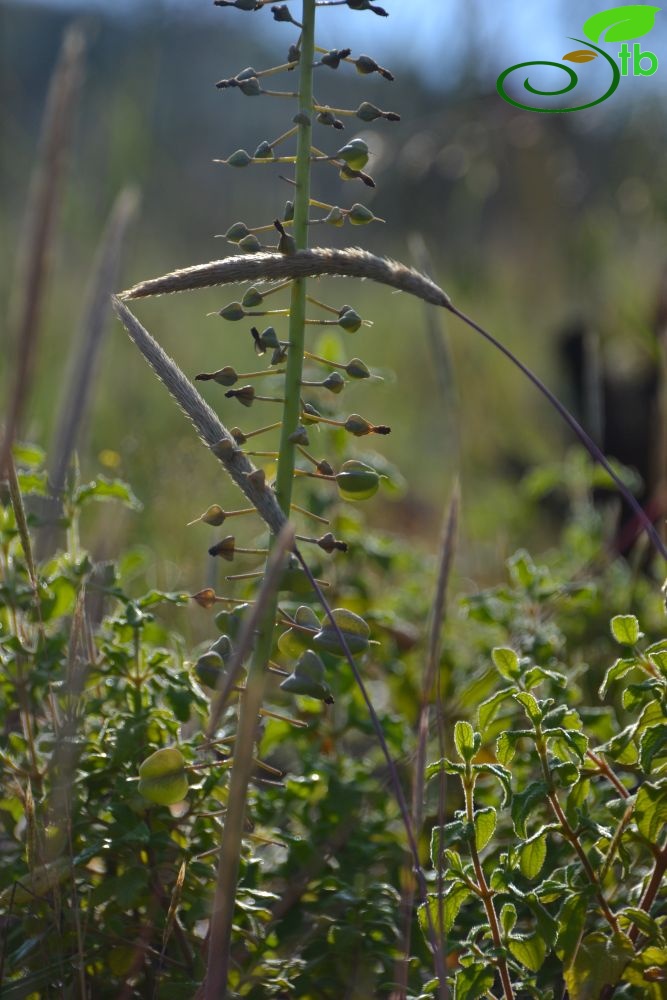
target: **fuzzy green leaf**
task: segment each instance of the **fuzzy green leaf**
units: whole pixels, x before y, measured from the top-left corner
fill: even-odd
[[[76,506],[82,506],[91,500],[102,501],[115,500],[134,510],[142,510],[142,505],[128,485],[120,480],[111,480],[101,476],[94,480],[77,488],[73,498]]]
[[[514,758],[518,741],[523,737],[532,735],[529,730],[510,730],[500,734],[496,742],[496,755],[499,762],[503,765],[508,765]]]
[[[503,702],[510,698],[518,690],[514,687],[509,687],[497,692],[486,700],[479,706],[478,713],[478,725],[483,737],[486,736],[487,729],[496,717]]]
[[[616,984],[629,960],[633,957],[634,949],[632,943],[627,936],[620,934],[610,934],[598,931],[587,935],[582,939],[571,964],[563,973],[570,1000],[597,1000],[605,986],[610,986]]]
[[[494,969],[489,966],[475,963],[460,970],[456,975],[454,991],[454,1000],[477,1000],[482,997],[493,987],[495,979]]]
[[[428,903],[429,911],[434,927],[439,928],[442,913],[442,926],[444,933],[449,933],[453,926],[457,915],[462,905],[471,894],[470,888],[458,882],[448,884],[440,903],[436,894],[430,894]],[[422,904],[418,910],[418,916],[421,929],[428,941],[428,925],[426,913],[426,904]]]
[[[561,960],[565,969],[569,967],[576,953],[580,941],[586,918],[589,902],[589,892],[568,895],[558,915],[558,934],[555,946],[556,954]]]
[[[521,792],[514,794],[511,811],[513,824],[517,835],[524,840],[527,836],[526,823],[529,816],[544,803],[548,789],[545,781],[540,780],[529,783]]]
[[[612,618],[610,625],[612,634],[615,640],[620,644],[633,646],[637,643],[641,635],[638,619],[633,615],[618,615]]]
[[[542,712],[535,698],[527,692],[519,692],[514,695],[515,700],[521,704],[530,720],[534,724],[539,723],[542,718]]]
[[[654,784],[644,783],[640,788],[637,794],[635,806],[635,819],[640,833],[654,843],[667,819],[667,781]]]
[[[633,669],[637,666],[637,661],[633,658],[618,658],[607,670],[599,691],[600,698],[605,698],[610,685],[614,682],[622,678]]]
[[[536,878],[543,866],[546,857],[547,843],[546,831],[542,830],[535,834],[523,843],[519,849],[519,862],[521,873],[527,878],[532,879]]]
[[[475,843],[478,851],[482,850],[486,847],[494,833],[496,827],[497,817],[496,810],[492,807],[485,807],[478,810],[474,813]]]
[[[497,647],[492,650],[492,660],[497,670],[505,680],[516,681],[520,676],[521,672],[519,664],[519,658],[517,654],[513,649],[506,647]]]
[[[479,747],[479,740],[470,724],[464,721],[457,721],[455,725],[454,734],[454,740],[457,752],[462,760],[469,762],[473,757]]]
[[[667,756],[667,724],[663,723],[657,725],[648,727],[642,734],[640,743],[639,756],[640,762],[642,769],[646,774],[650,773],[653,762],[655,758],[662,758]]]
[[[531,971],[535,972],[539,971],[546,957],[547,951],[547,946],[539,934],[534,934],[526,937],[521,936],[511,937],[509,941],[509,949],[514,958]]]

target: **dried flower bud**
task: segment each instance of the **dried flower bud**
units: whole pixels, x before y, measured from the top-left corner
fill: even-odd
[[[257,469],[252,472],[246,474],[248,481],[260,489],[264,489],[266,486],[266,475],[264,469]]]
[[[214,380],[219,384],[225,386],[233,386],[238,380],[238,375],[234,368],[226,366],[216,372],[208,373],[200,373],[194,379],[203,381]]]
[[[322,381],[322,387],[327,389],[333,393],[338,394],[345,388],[345,380],[338,371],[333,371]]]
[[[376,72],[389,81],[393,81],[394,77],[390,72],[377,64],[377,62],[370,57],[365,55],[361,55],[354,61],[358,72],[363,75],[368,75]]]
[[[250,79],[257,78],[257,71],[253,67],[249,66],[240,71],[235,78],[237,82],[246,81]]]
[[[233,561],[235,549],[235,537],[231,535],[226,537],[209,548],[208,552],[212,557],[219,556],[227,561]]]
[[[243,149],[239,149],[228,158],[226,162],[229,166],[242,168],[247,166],[252,162],[252,158],[248,152]]]
[[[342,181],[361,180],[364,185],[370,188],[375,188],[376,186],[374,181],[370,175],[366,174],[362,171],[356,170],[350,167],[348,164],[344,163],[339,171],[339,176]]]
[[[307,126],[311,124],[311,119],[309,115],[304,111],[300,111],[294,115],[292,120],[294,124]]]
[[[368,161],[369,156],[369,152],[367,144],[363,139],[355,138],[340,148],[336,154],[336,158],[341,159],[353,170],[362,170]]]
[[[339,315],[338,325],[348,332],[354,332],[358,331],[362,324],[362,320],[358,313],[353,308],[345,308]]]
[[[246,443],[248,439],[246,435],[242,432],[240,428],[235,427],[230,430],[230,433],[238,445],[242,445]]]
[[[275,21],[293,23],[293,19],[288,7],[286,4],[272,6],[271,11],[274,17]]]
[[[303,425],[299,424],[294,432],[289,436],[289,440],[292,444],[301,445],[305,447],[309,445],[309,439],[307,431]]]
[[[306,425],[318,422],[316,418],[320,418],[321,414],[317,411],[315,407],[308,403],[304,403],[302,407],[302,420]],[[315,419],[309,419],[309,417],[315,418]]]
[[[259,305],[263,302],[264,298],[261,292],[254,286],[247,289],[242,298],[241,303],[244,308],[253,308]]]
[[[206,588],[195,594],[190,597],[203,608],[209,610],[216,605],[216,595],[213,588]]]
[[[254,153],[254,158],[259,159],[271,159],[276,158],[272,147],[268,141],[264,140],[259,144]]]
[[[387,11],[383,8],[370,2],[370,0],[346,0],[348,6],[351,10],[360,11],[371,11],[377,15],[385,17],[389,16]]]
[[[254,253],[261,252],[263,248],[260,242],[254,234],[250,234],[239,241],[239,248],[243,250],[244,253]]]
[[[283,217],[283,221],[293,221],[294,217],[294,205],[293,201],[287,200],[285,206]]]
[[[273,366],[278,365],[284,362],[287,356],[287,346],[278,346],[273,352],[270,363]]]
[[[370,371],[363,361],[357,358],[353,358],[345,367],[346,374],[350,377],[356,379],[362,379],[370,377]]]
[[[262,333],[257,335],[257,340],[259,345],[263,351],[270,349],[278,349],[281,345],[275,329],[271,326],[268,326]],[[258,332],[253,328],[255,334]]]
[[[233,7],[243,11],[249,12],[261,9],[262,3],[258,0],[214,0],[214,5],[221,7]]]
[[[244,222],[237,222],[230,227],[224,235],[225,239],[233,243],[238,243],[247,236],[250,235],[250,231]]]
[[[197,520],[189,523],[192,524],[201,522],[218,527],[223,523],[227,515],[225,511],[218,505],[210,505],[207,509]]]
[[[238,450],[233,441],[225,437],[211,446],[212,452],[218,457],[222,459],[229,459]]]
[[[335,551],[347,552],[348,548],[346,543],[335,539],[334,535],[330,531],[317,540],[317,545],[322,549],[329,554],[333,553]]]
[[[334,472],[333,468],[328,461],[324,460],[318,462],[316,466],[316,470],[320,475],[327,476],[333,476]]]
[[[327,126],[334,126],[337,120],[331,111],[327,110],[322,110],[317,115],[317,123]]]
[[[298,45],[292,43],[288,50],[287,61],[290,63],[298,63],[300,60],[300,51]]]
[[[274,220],[274,226],[280,234],[277,250],[284,255],[290,256],[296,253],[297,249],[296,239],[286,232],[286,231],[279,220]]]
[[[343,49],[341,50],[331,50],[321,57],[320,63],[333,69],[337,69],[339,66],[341,61],[349,56],[351,51],[350,49]]]
[[[245,407],[251,407],[254,401],[256,393],[254,387],[251,385],[247,385],[237,389],[230,389],[225,394],[225,398],[237,398]]]
[[[231,321],[238,321],[244,318],[245,312],[240,302],[232,302],[221,309],[218,314],[224,319]]]

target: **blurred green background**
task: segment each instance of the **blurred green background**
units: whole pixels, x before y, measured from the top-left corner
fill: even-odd
[[[402,115],[400,124],[348,125],[345,134],[322,129],[317,141],[328,151],[357,134],[368,140],[376,191],[341,182],[326,165],[314,174],[313,197],[344,206],[362,200],[387,224],[356,229],[315,228],[313,244],[355,245],[414,264],[415,233],[423,238],[434,276],[463,310],[491,329],[567,399],[572,390],[558,365],[558,331],[579,317],[598,332],[608,366],[624,369],[652,363],[658,354],[654,317],[666,263],[667,149],[664,138],[667,62],[652,79],[627,79],[605,105],[572,115],[537,115],[511,108],[495,93],[495,79],[502,68],[521,59],[560,58],[598,4],[548,2],[539,13],[513,1],[493,11],[477,0],[385,0],[390,19],[343,10],[321,11],[321,43],[366,52],[395,72],[396,82],[357,75],[351,66],[319,71],[318,100],[351,109],[364,99]],[[48,448],[61,402],[63,380],[83,308],[93,256],[114,198],[126,184],[138,187],[142,201],[124,251],[121,286],[180,267],[226,255],[232,249],[216,236],[238,219],[257,226],[279,215],[290,190],[277,167],[233,171],[211,161],[284,132],[292,114],[286,103],[215,89],[215,82],[250,65],[260,69],[283,61],[295,29],[272,21],[268,10],[254,16],[211,8],[208,2],[44,5],[0,3],[0,175],[5,196],[0,205],[2,315],[6,315],[15,277],[15,260],[48,83],[66,26],[78,19],[86,36],[85,77],[41,323],[36,373],[21,436]],[[401,470],[406,484],[400,494],[385,493],[366,508],[371,523],[408,534],[426,552],[432,551],[454,476],[463,480],[463,570],[477,585],[494,579],[499,564],[519,543],[541,550],[553,542],[551,520],[528,518],[518,483],[531,466],[563,456],[573,441],[531,386],[485,343],[447,317],[437,316],[450,360],[449,389],[442,393],[422,304],[377,286],[328,282],[317,294],[337,306],[347,301],[375,325],[340,337],[342,357],[359,356],[385,376],[385,382],[351,387],[338,400],[341,408],[393,426],[376,448]],[[233,508],[240,499],[118,326],[111,319],[78,452],[84,478],[101,472],[129,480],[145,506],[140,514],[100,504],[85,538],[97,556],[114,556],[127,544],[143,553],[148,582],[167,588],[197,589],[206,582],[206,529],[184,525],[214,501]],[[135,312],[189,375],[230,364],[245,372],[257,367],[246,325],[206,315],[238,296],[233,289],[160,298],[137,306]],[[227,424],[249,427],[275,419],[272,408],[245,410],[210,382],[201,390]],[[3,334],[2,392],[6,399],[14,378],[16,346]],[[658,25],[649,46],[660,54],[664,34]],[[250,524],[238,535],[252,538]]]

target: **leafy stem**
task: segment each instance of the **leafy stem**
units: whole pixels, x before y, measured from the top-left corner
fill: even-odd
[[[468,845],[477,881],[476,891],[483,903],[489,925],[494,946],[498,953],[497,966],[506,1000],[514,1000],[514,993],[506,960],[502,954],[503,944],[498,919],[493,900],[494,895],[487,882],[477,847],[475,834],[474,815],[474,795],[475,775],[470,760],[467,759],[462,780],[465,802],[466,817],[469,831]]]

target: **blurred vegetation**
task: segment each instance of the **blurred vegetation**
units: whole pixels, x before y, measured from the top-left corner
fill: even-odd
[[[365,78],[365,95],[402,114],[401,125],[368,134],[379,189],[369,204],[388,225],[363,231],[364,245],[377,252],[409,259],[411,233],[423,234],[437,279],[461,307],[492,329],[566,397],[569,389],[557,365],[557,332],[575,316],[597,329],[615,367],[656,357],[653,312],[663,272],[667,199],[663,184],[667,155],[660,140],[664,109],[657,92],[642,102],[619,98],[573,116],[538,116],[516,111],[498,99],[491,80],[485,93],[472,70],[444,91],[406,65],[393,67],[400,84]],[[138,185],[143,201],[124,256],[123,283],[226,254],[225,245],[213,238],[233,220],[262,221],[289,192],[275,169],[263,172],[261,188],[245,171],[226,171],[210,161],[274,133],[272,101],[252,102],[253,123],[239,94],[215,91],[214,81],[246,65],[267,63],[258,38],[241,17],[213,21],[159,5],[140,4],[124,17],[102,11],[81,16],[88,43],[83,101],[49,285],[37,370],[37,390],[30,401],[26,434],[47,446],[97,242],[114,197],[127,183]],[[462,476],[467,565],[474,578],[488,580],[516,543],[548,545],[552,526],[539,518],[528,523],[516,490],[516,480],[530,464],[562,454],[570,440],[530,387],[471,333],[446,323],[454,379],[450,399],[439,394],[421,307],[407,298],[359,287],[353,303],[375,326],[356,335],[354,347],[389,376],[375,390],[369,418],[395,415],[385,454],[401,469],[408,485],[403,497],[382,503],[384,524],[404,528],[427,544],[433,539],[447,487],[458,470]],[[150,550],[152,581],[172,588],[202,575],[198,542],[182,526],[194,516],[191,483],[197,482],[197,504],[220,501],[219,475],[116,326],[111,323],[79,457],[85,476],[105,467],[130,479],[146,505],[141,515],[97,515],[96,555],[111,554],[127,542]],[[0,206],[0,239],[7,248],[17,244],[45,92],[67,17],[45,6],[5,3],[0,10],[2,49],[0,179],[13,196]],[[243,361],[242,332],[205,315],[227,301],[218,291],[155,301],[141,311],[188,373]],[[336,74],[336,101],[353,107],[359,91],[349,74]],[[314,195],[326,200],[336,182],[323,171],[316,176]],[[14,279],[11,265],[0,272],[3,310]],[[233,403],[206,386],[206,397],[225,414]],[[313,241],[336,244],[338,233],[329,227]],[[5,389],[11,380],[10,365],[3,367]]]

